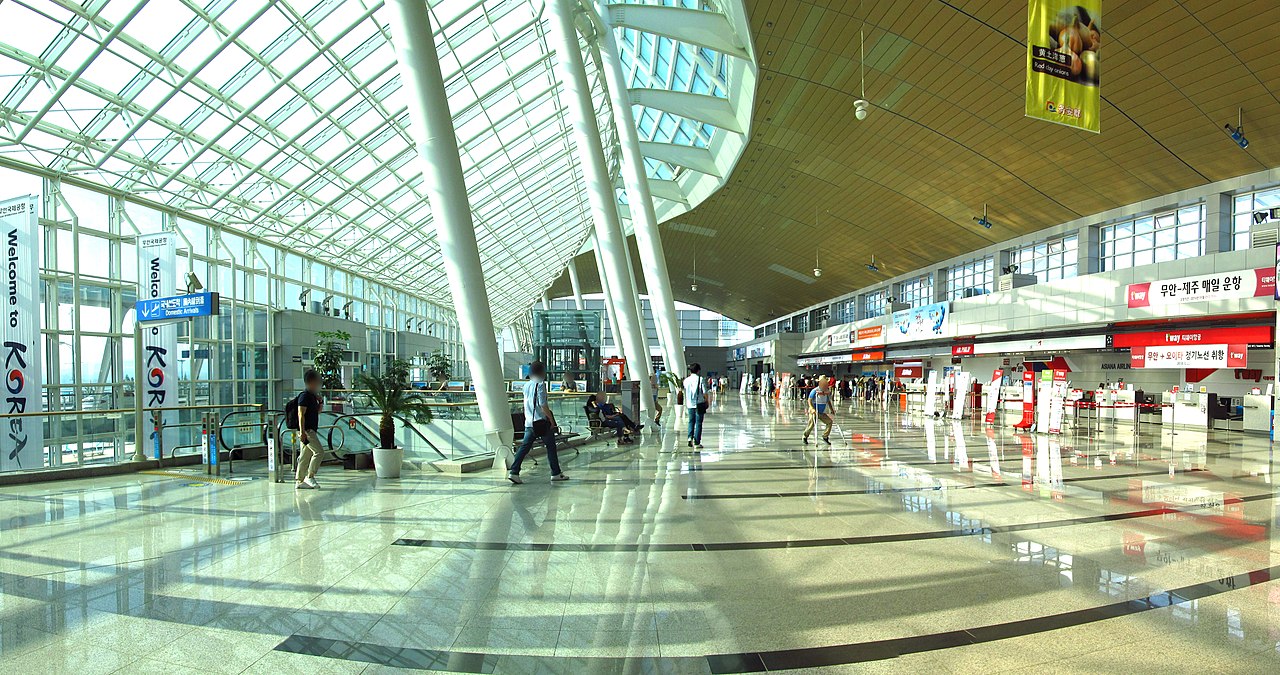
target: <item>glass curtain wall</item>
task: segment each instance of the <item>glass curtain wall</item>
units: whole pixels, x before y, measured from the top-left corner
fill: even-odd
[[[279,409],[281,393],[270,385],[271,342],[269,313],[284,309],[303,309],[300,299],[307,290],[314,310],[327,299],[334,310],[368,326],[370,345],[367,366],[378,367],[395,353],[395,331],[408,330],[439,336],[449,357],[466,370],[454,312],[424,300],[374,283],[351,271],[330,266],[184,214],[161,210],[26,172],[0,167],[0,183],[6,186],[4,197],[34,194],[40,197],[42,332],[44,339],[44,410],[80,413],[45,419],[46,465],[52,467],[128,460],[133,442],[133,416],[126,412],[134,406],[134,305],[137,295],[136,235],[172,230],[178,234],[177,275],[180,280],[192,272],[207,290],[221,294],[221,315],[179,322],[179,406],[266,404]],[[193,446],[177,452],[195,453],[198,429],[186,425],[179,433],[179,444]],[[179,416],[184,426],[199,418],[199,410]]]

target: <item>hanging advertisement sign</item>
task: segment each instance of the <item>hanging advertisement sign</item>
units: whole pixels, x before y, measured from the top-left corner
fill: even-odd
[[[142,409],[147,410],[175,407],[178,403],[177,324],[169,323],[141,327],[142,345],[141,381],[137,383]],[[140,236],[137,241],[139,302],[172,296],[177,286],[176,267],[176,239],[172,232]],[[163,433],[157,438],[153,430],[150,434],[154,458],[158,459],[171,447],[176,435],[176,430]],[[178,423],[178,411],[170,410],[162,413],[162,424],[166,429]],[[138,436],[144,443],[148,433],[144,430]],[[153,417],[147,416],[148,423]]]
[[[895,379],[912,379],[922,377],[922,365],[919,363],[911,364],[896,364],[894,368],[894,375]]]
[[[1131,352],[1131,369],[1228,368],[1247,368],[1247,345],[1235,344],[1236,345],[1218,344],[1216,345],[1181,346],[1160,346],[1134,347]]]
[[[892,316],[892,325],[888,339],[891,343],[929,340],[949,336],[949,303],[944,302],[926,305],[911,309],[894,312]]]
[[[747,348],[747,353],[746,358],[751,359],[768,357],[772,355],[773,342],[768,342],[760,344],[751,346]]]
[[[869,326],[857,329],[854,333],[854,343],[860,347],[884,345],[886,341],[886,334],[885,325],[881,325]]]
[[[40,323],[38,215],[36,211],[37,197],[28,195],[0,202],[0,229],[5,241],[6,297],[3,315],[4,397],[3,412],[7,414],[42,412],[42,367]],[[7,420],[0,435],[0,471],[40,468],[44,465],[43,419],[39,417],[12,417]]]
[[[1112,336],[1110,346],[1117,348],[1129,348],[1151,346],[1187,346],[1211,344],[1271,345],[1274,327],[1270,326],[1250,326],[1246,327],[1212,328],[1119,334]]]
[[[991,381],[984,389],[986,390],[984,404],[984,420],[986,424],[993,424],[996,418],[1004,374],[1002,369],[995,369],[993,373]]]
[[[854,331],[841,331],[827,336],[826,347],[840,347],[852,345],[854,340]]]
[[[1025,105],[1026,116],[1096,133],[1100,132],[1100,42],[1102,27],[1101,0],[1030,0],[1028,11],[1027,63]]]
[[[1127,295],[1129,308],[1175,305],[1193,302],[1252,298],[1257,297],[1273,297],[1276,292],[1276,268],[1269,267],[1256,269],[1153,281],[1128,285]]]

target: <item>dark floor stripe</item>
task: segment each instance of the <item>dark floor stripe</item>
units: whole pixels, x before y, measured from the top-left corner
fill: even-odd
[[[1191,513],[1213,507],[1207,506],[1187,509],[1160,507],[1126,512],[1006,525],[985,525],[976,527],[864,536],[743,542],[684,543],[655,543],[641,544],[607,543],[595,544],[581,543],[491,542],[400,538],[391,544],[398,546],[471,550],[530,551],[544,552],[552,551],[600,553],[621,552],[699,552],[804,548],[906,542],[1007,533],[1137,519],[1179,513]],[[1274,499],[1274,494],[1260,494],[1238,498],[1240,502],[1266,501]]]
[[[905,487],[901,488],[882,488],[850,490],[803,491],[776,493],[738,493],[726,494],[682,495],[683,500],[709,500],[783,498],[826,496],[836,496],[909,493],[927,491],[945,491],[1007,487],[1021,487],[1021,483],[990,482],[965,485]],[[1091,475],[1063,479],[1063,484],[1111,479],[1142,477],[1168,474],[1168,468],[1157,470],[1119,474]],[[1186,472],[1193,473],[1203,471],[1194,469]],[[938,474],[929,474],[933,476],[945,476]],[[1038,487],[1045,484],[1037,482]],[[793,468],[805,468],[800,465]]]
[[[585,672],[610,673],[644,673],[691,672],[710,673],[708,660],[702,657],[561,657],[460,652],[404,647],[392,647],[362,642],[328,639],[294,634],[275,647],[275,651],[315,656],[415,670],[434,670],[463,673],[523,672],[556,673]]]
[[[722,674],[756,672],[843,665],[895,658],[903,655],[985,643],[1082,625],[1181,604],[1246,587],[1269,582],[1280,576],[1280,564],[1213,581],[1195,584],[1134,599],[1096,607],[1023,620],[927,635],[822,647],[708,656],[707,661],[712,673]]]
[[[663,657],[554,657],[511,654],[493,654],[392,647],[361,642],[292,635],[274,648],[278,651],[417,670],[444,670],[467,673],[511,672],[641,672],[707,672],[720,675],[836,666],[890,659],[905,655],[980,644],[1068,628],[1187,603],[1246,587],[1267,583],[1280,576],[1279,565],[1101,606],[1015,621],[924,635],[828,646],[677,658]]]

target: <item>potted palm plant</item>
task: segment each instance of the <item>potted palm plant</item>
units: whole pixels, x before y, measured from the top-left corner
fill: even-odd
[[[410,387],[410,364],[405,360],[397,359],[388,363],[383,374],[360,373],[356,378],[356,384],[368,398],[371,405],[379,410],[380,414],[378,429],[379,443],[373,452],[376,475],[380,478],[399,478],[404,457],[404,449],[396,445],[396,417],[401,418],[415,424],[429,424],[433,418],[427,397]]]

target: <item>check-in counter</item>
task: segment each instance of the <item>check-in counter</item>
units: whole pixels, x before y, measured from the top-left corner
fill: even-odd
[[[1004,386],[1001,391],[1001,399],[999,409],[1000,413],[996,418],[1006,425],[1015,424],[1023,418],[1023,385],[1014,385]]]
[[[926,392],[926,385],[923,383],[913,382],[904,384],[907,406],[907,412],[912,413],[919,413],[923,411]]]
[[[1135,406],[1136,396],[1133,390],[1105,390],[1094,394],[1099,407],[1099,419],[1132,424],[1135,418]]]
[[[1271,426],[1272,396],[1263,394],[1246,394],[1243,398],[1243,429],[1246,433],[1263,434],[1269,435]]]
[[[1210,429],[1210,421],[1208,400],[1210,395],[1196,392],[1181,392],[1175,393],[1168,391],[1162,393],[1162,424],[1167,428],[1183,428],[1205,430]]]

